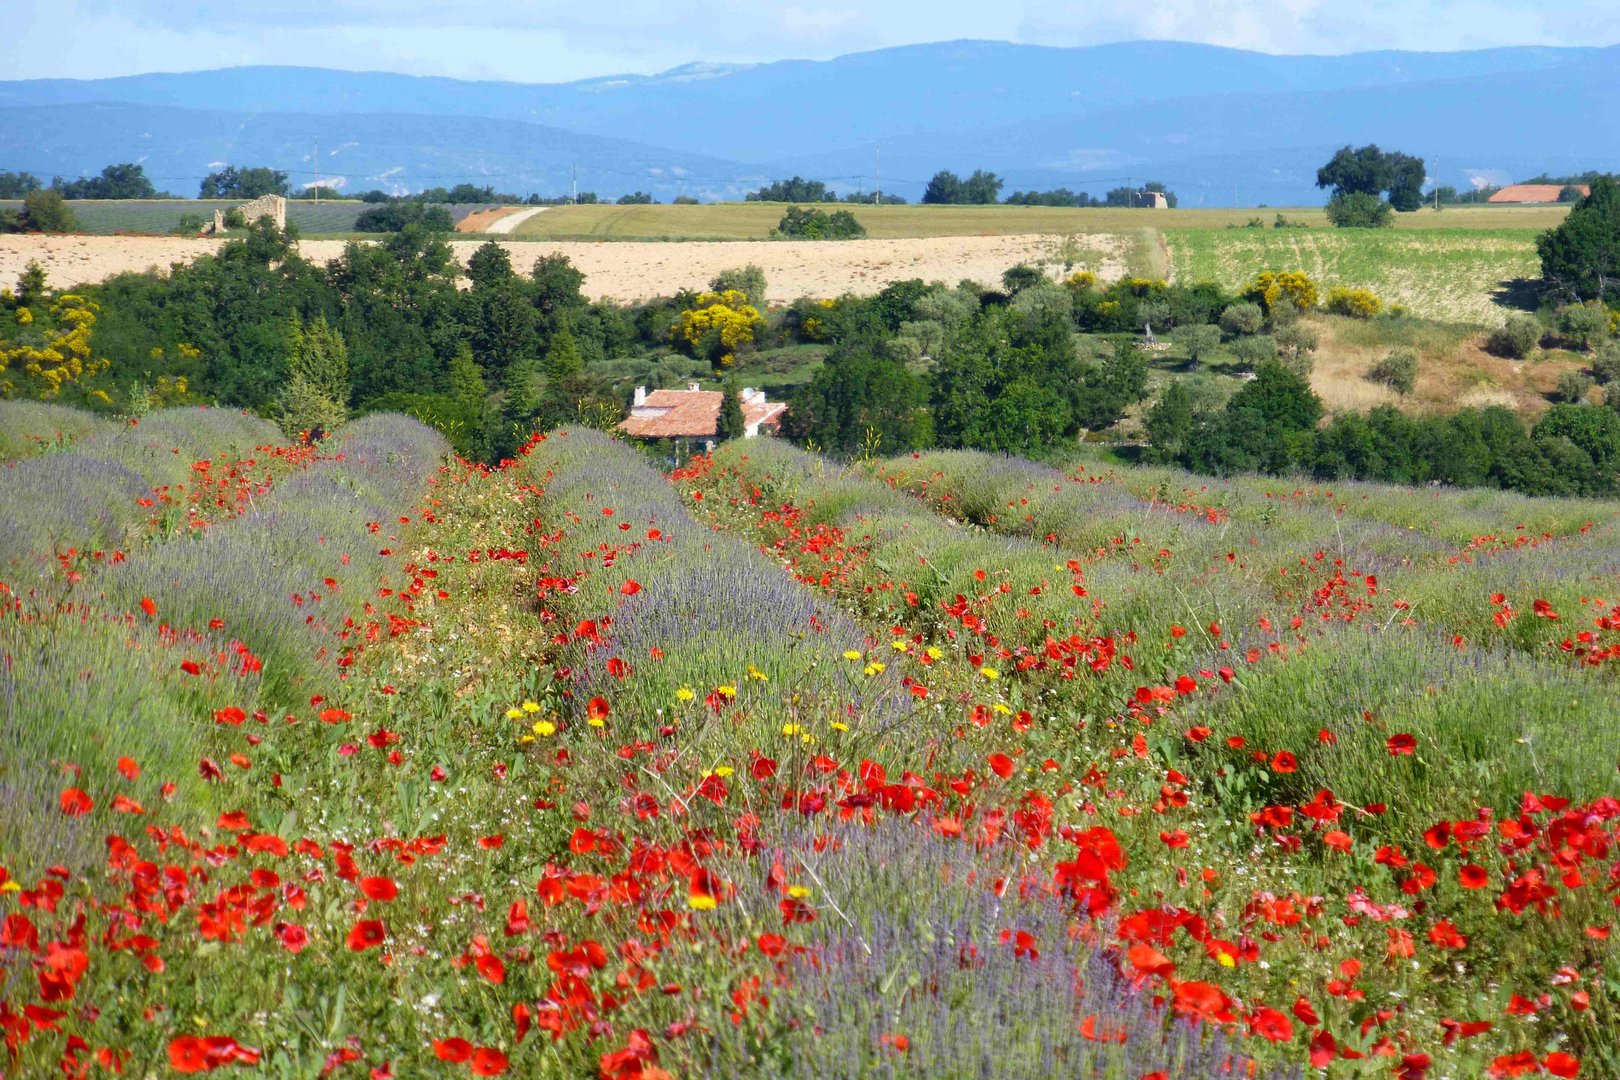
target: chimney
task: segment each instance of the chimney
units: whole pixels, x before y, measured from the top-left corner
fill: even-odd
[[[633,407],[640,407],[645,404],[647,396],[646,386],[639,386],[635,389],[633,401]]]
[[[697,392],[700,388],[700,384],[697,382],[690,382],[689,385],[689,391],[693,392]]]

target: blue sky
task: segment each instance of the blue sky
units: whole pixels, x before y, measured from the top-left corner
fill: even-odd
[[[1382,48],[1451,50],[1522,44],[1586,45],[1620,43],[1620,3],[1615,0],[1108,0],[804,0],[794,4],[761,0],[709,0],[697,4],[628,0],[472,0],[268,0],[254,5],[225,0],[6,0],[0,7],[0,78],[89,77],[271,63],[546,82],[625,72],[652,73],[695,60],[741,62],[823,57],[888,46],[967,37],[1070,46],[1144,38],[1185,40],[1283,53],[1337,53]]]

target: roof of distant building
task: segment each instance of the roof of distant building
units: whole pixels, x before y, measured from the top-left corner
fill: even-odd
[[[1556,184],[1516,184],[1504,188],[1489,197],[1488,203],[1557,203],[1565,186]],[[1583,197],[1590,194],[1590,189],[1584,185],[1575,185]]]
[[[716,435],[723,396],[721,391],[693,390],[654,390],[638,397],[630,416],[620,423],[619,429],[630,435],[643,438],[711,438]],[[751,432],[761,427],[776,427],[787,403],[766,401],[764,391],[747,388],[738,394],[742,398],[745,428]]]

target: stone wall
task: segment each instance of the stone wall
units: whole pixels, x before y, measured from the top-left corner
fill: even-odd
[[[270,217],[281,230],[286,228],[286,199],[280,195],[268,194],[232,209],[240,211],[246,222],[250,224],[266,216]],[[213,232],[218,233],[225,230],[226,211],[215,210],[214,215]]]

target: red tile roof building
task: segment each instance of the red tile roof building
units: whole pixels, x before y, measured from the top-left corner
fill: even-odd
[[[1550,203],[1557,203],[1563,189],[1563,185],[1551,184],[1518,184],[1506,187],[1490,196],[1488,202],[1494,204]],[[1590,188],[1584,185],[1575,185],[1583,197],[1590,195]]]
[[[716,437],[723,395],[721,391],[703,391],[694,383],[686,390],[654,390],[649,393],[645,387],[637,387],[630,416],[620,423],[619,430],[638,438],[669,438],[705,443],[711,450]],[[775,430],[786,408],[786,403],[769,403],[763,390],[748,387],[739,392],[744,418],[744,437],[755,437],[762,428]]]

